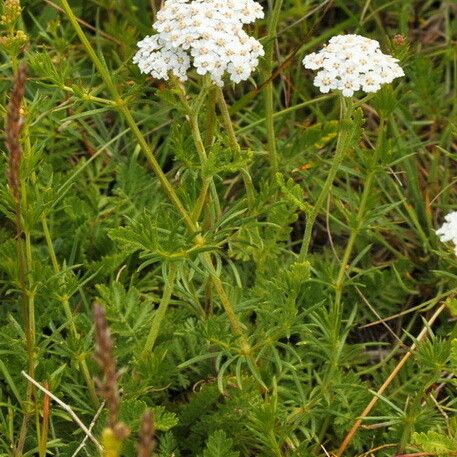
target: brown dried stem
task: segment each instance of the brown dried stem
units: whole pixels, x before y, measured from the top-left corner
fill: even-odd
[[[116,362],[113,352],[114,345],[106,318],[106,314],[104,308],[97,304],[94,304],[93,312],[94,316],[96,342],[95,359],[103,373],[103,380],[96,380],[99,391],[108,409],[109,413],[108,425],[117,439],[121,440],[127,437],[129,433],[128,428],[123,423],[119,422],[120,394],[118,385],[119,373],[117,369]]]
[[[18,269],[18,279],[22,295],[22,303],[28,361],[28,374],[33,378],[35,366],[35,328],[34,295],[30,287],[28,275],[32,267],[31,233],[24,231],[22,212],[22,185],[20,173],[22,157],[21,133],[24,123],[21,110],[25,93],[26,75],[26,66],[23,62],[17,69],[13,77],[13,86],[7,110],[5,128],[6,144],[9,154],[7,174],[7,178],[11,194],[14,200],[15,208],[16,242]],[[17,455],[21,455],[25,442],[28,425],[32,412],[27,410],[24,414],[15,451]],[[27,392],[27,404],[31,404],[34,394],[34,389],[32,385],[28,385]]]
[[[153,413],[149,410],[144,413],[142,418],[137,451],[137,457],[151,457],[155,446],[154,436],[155,432]]]
[[[10,100],[8,105],[5,130],[6,132],[6,145],[9,152],[8,181],[12,195],[17,203],[20,201],[21,194],[20,175],[20,168],[22,157],[22,148],[20,140],[23,123],[21,112],[21,107],[25,92],[26,72],[26,66],[23,62],[19,67],[14,77],[14,82]]]
[[[95,359],[103,373],[103,381],[97,380],[100,395],[104,400],[109,410],[109,424],[112,429],[117,422],[120,405],[120,396],[117,382],[119,377],[113,352],[114,345],[106,319],[105,310],[99,305],[95,303],[93,313],[94,312],[96,344]]]

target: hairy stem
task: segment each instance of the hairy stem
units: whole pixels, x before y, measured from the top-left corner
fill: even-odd
[[[241,148],[237,140],[235,132],[228,108],[222,89],[218,87],[217,90],[218,104],[221,112],[224,125],[227,131],[231,147],[237,155],[238,160],[241,156]],[[247,195],[249,208],[252,208],[255,203],[255,190],[253,184],[252,179],[249,173],[246,169],[242,168],[241,171]]]
[[[161,168],[146,140],[139,129],[128,107],[122,98],[116,86],[111,78],[111,75],[96,53],[82,30],[74,13],[67,0],[61,0],[62,6],[69,20],[81,41],[86,51],[99,72],[108,89],[112,95],[119,111],[124,117],[132,133],[137,140],[147,160],[160,182],[164,191],[181,216],[190,233],[195,234],[197,238],[202,238],[198,233],[199,227],[185,208],[167,177]],[[233,306],[229,300],[220,280],[217,276],[211,275],[213,283],[223,305],[229,319],[233,333],[243,333],[241,324],[233,309]],[[214,269],[209,254],[204,256],[204,260],[205,266],[209,269]],[[247,340],[244,335],[242,339]]]
[[[242,325],[235,312],[221,280],[214,267],[209,253],[202,254],[205,265],[208,269],[214,287],[218,295],[225,312],[229,320],[233,334],[239,338],[241,351],[244,356],[251,357],[251,347],[245,335]]]
[[[372,188],[377,170],[377,163],[381,148],[384,135],[385,122],[382,118],[379,129],[378,138],[373,155],[370,170],[367,177],[360,201],[356,218],[355,226],[352,230],[343,255],[335,286],[335,300],[334,304],[336,312],[336,315],[340,315],[341,300],[345,279],[349,273],[347,270],[350,259],[356,239],[365,224],[364,218],[368,199],[371,193]]]
[[[334,180],[350,145],[350,140],[352,136],[352,131],[345,123],[345,121],[349,121],[351,116],[352,108],[350,102],[348,107],[345,105],[343,100],[341,100],[342,106],[340,124],[335,155],[332,161],[332,164],[323,187],[314,206],[307,215],[306,226],[299,257],[299,261],[304,261],[307,257],[311,241],[315,221],[331,189]]]
[[[215,132],[217,116],[216,115],[217,87],[212,86],[209,91],[206,106],[205,132],[204,141],[205,150],[210,151],[213,145],[214,141]],[[222,213],[220,204],[219,197],[216,186],[213,179],[213,183],[210,187],[211,196],[215,214],[216,219],[220,218]]]
[[[233,334],[240,338],[240,342],[242,353],[246,354],[250,354],[250,347],[239,320],[235,313],[232,305],[220,279],[215,271],[210,254],[204,254],[203,257],[205,264],[210,274],[211,281],[218,295],[224,310],[229,320]],[[188,103],[185,91],[181,84],[177,83],[180,99],[187,112],[195,145],[203,168],[207,160],[207,154],[201,136],[197,117],[192,110]],[[204,205],[208,188],[214,182],[204,178],[204,186],[206,185],[201,192],[197,206],[197,215],[194,211],[194,218],[200,213]],[[234,139],[233,127],[229,118],[230,130],[232,130]],[[235,139],[236,146],[239,152],[239,146]],[[228,116],[228,111],[224,101],[224,105]],[[217,101],[220,103],[220,96]]]
[[[138,142],[147,160],[160,182],[163,189],[167,196],[181,216],[185,224],[192,233],[198,231],[198,228],[185,208],[167,177],[166,177],[146,140],[140,131],[125,101],[121,96],[112,78],[110,73],[98,56],[81,28],[75,15],[67,0],[61,0],[62,6],[67,16],[83,45],[87,53],[96,67],[106,86],[113,97],[116,108],[124,117],[132,133]]]
[[[217,87],[213,85],[209,90],[209,91],[206,103],[206,113],[205,126],[204,145],[206,150],[210,150],[213,144],[214,140],[216,124],[217,117],[216,114],[217,90]]]
[[[199,157],[202,171],[202,178],[203,184],[195,207],[192,213],[192,219],[197,224],[204,207],[207,200],[210,187],[214,185],[212,178],[204,175],[205,171],[205,166],[208,158],[205,146],[202,137],[198,121],[198,116],[188,102],[186,92],[182,84],[177,79],[173,78],[174,84],[178,91],[180,101],[186,112],[187,117],[191,130],[193,141]]]
[[[384,132],[384,120],[381,120],[377,143],[371,161],[370,170],[368,174],[359,204],[357,214],[355,220],[355,225],[352,229],[342,258],[335,285],[335,299],[331,306],[332,316],[332,333],[334,345],[327,372],[324,378],[324,385],[330,385],[337,369],[344,342],[340,335],[343,316],[343,311],[341,299],[344,286],[345,279],[349,274],[348,267],[356,239],[365,224],[364,218],[367,206],[368,199],[371,193],[377,169],[377,165],[379,154],[381,149]],[[320,434],[320,439],[323,439],[330,423],[328,417],[324,422]]]

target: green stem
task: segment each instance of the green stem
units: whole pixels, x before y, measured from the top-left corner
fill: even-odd
[[[382,118],[379,130],[378,139],[372,159],[370,170],[367,178],[365,184],[359,205],[354,228],[352,230],[343,255],[335,286],[335,303],[334,303],[336,315],[340,316],[341,299],[344,286],[345,279],[349,273],[347,270],[350,259],[356,239],[365,224],[364,219],[368,199],[370,195],[377,170],[377,164],[382,145],[384,134],[385,122]]]
[[[345,125],[345,121],[349,121],[352,111],[352,105],[350,101],[348,108],[344,103],[343,99],[341,99],[342,106],[340,124],[335,155],[332,161],[332,164],[323,187],[314,206],[307,215],[305,231],[299,256],[299,261],[304,261],[307,257],[311,241],[312,233],[315,221],[331,189],[333,182],[350,145],[350,141],[352,136],[352,130]]]
[[[116,107],[116,103],[111,100],[102,98],[88,94],[90,93],[79,94],[72,88],[68,86],[64,85],[62,85],[58,87],[62,90],[72,94],[73,95],[78,98],[80,98],[86,101],[93,102],[99,104],[107,105],[112,107]]]
[[[273,177],[279,168],[279,163],[276,144],[276,140],[274,122],[273,115],[274,111],[274,107],[273,98],[274,92],[272,82],[270,82],[264,87],[265,107],[265,114],[267,133],[267,141],[268,151],[272,173]]]
[[[213,144],[215,132],[216,122],[216,114],[217,88],[213,85],[209,90],[208,96],[206,104],[206,117],[205,126],[206,128],[205,133],[204,144],[206,150],[210,150]]]
[[[206,203],[208,194],[208,190],[210,189],[212,181],[208,178],[203,178],[203,184],[194,209],[192,213],[192,217],[194,221],[198,221],[202,213]]]
[[[265,47],[264,70],[263,80],[268,81],[264,88],[264,105],[267,134],[267,143],[271,169],[273,178],[275,176],[279,166],[274,121],[274,88],[272,78],[274,48],[278,23],[283,0],[275,0],[274,6],[268,24],[268,42]]]
[[[349,275],[348,267],[356,239],[365,224],[364,219],[365,214],[369,197],[371,193],[377,170],[377,166],[379,155],[381,151],[384,134],[385,122],[382,118],[379,129],[379,133],[376,146],[371,161],[370,170],[367,177],[360,201],[355,221],[355,225],[351,232],[348,242],[347,242],[335,284],[335,299],[332,308],[332,332],[334,347],[328,369],[324,377],[323,385],[330,387],[335,375],[338,365],[344,343],[340,336],[343,313],[342,305],[341,301],[345,278]],[[329,425],[329,421],[324,421],[321,429],[320,438],[323,439]]]
[[[217,89],[217,97],[219,108],[221,112],[224,125],[227,130],[227,132],[231,148],[234,150],[237,155],[237,158],[240,158],[241,154],[241,148],[237,140],[234,128],[231,119],[229,111],[222,89],[219,86]]]
[[[221,302],[223,308],[229,320],[232,332],[235,336],[239,338],[241,350],[242,354],[248,357],[251,355],[251,347],[244,333],[242,325],[235,312],[221,280],[216,271],[213,264],[209,253],[204,253],[202,256],[206,267],[209,271],[212,282]]]
[[[45,215],[42,215],[41,220],[43,230],[49,253],[55,274],[60,272],[60,266],[58,261],[56,255],[51,236],[49,228]]]
[[[136,138],[151,167],[159,180],[164,191],[181,216],[186,226],[191,233],[194,233],[198,231],[198,225],[194,222],[182,203],[174,189],[155,158],[149,146],[144,137],[141,133],[132,116],[127,106],[122,106],[120,110],[124,116],[132,132]]]
[[[202,166],[206,163],[207,159],[207,154],[205,146],[203,142],[198,122],[198,117],[194,110],[191,107],[187,99],[187,95],[184,88],[180,82],[176,82],[175,84],[178,90],[178,92],[181,103],[185,109],[191,129],[194,142],[195,146],[201,162]]]
[[[191,217],[196,224],[200,218],[200,217],[208,197],[208,192],[211,187],[215,190],[213,178],[204,175],[205,171],[205,166],[207,162],[208,158],[205,145],[203,141],[198,122],[198,116],[191,107],[188,101],[186,92],[183,86],[176,78],[172,78],[172,82],[177,89],[181,103],[186,112],[192,135],[195,147],[199,156],[202,172],[202,177],[203,185],[195,207]],[[214,199],[215,191],[212,194]],[[219,206],[218,199],[217,200],[217,206]]]
[[[86,51],[99,72],[108,89],[111,93],[117,106],[119,111],[124,117],[150,165],[160,182],[164,191],[181,216],[186,226],[191,234],[197,234],[196,238],[205,243],[200,234],[198,234],[199,228],[183,205],[168,179],[162,170],[146,140],[140,131],[128,107],[122,98],[113,81],[109,72],[97,55],[80,26],[67,0],[61,0],[62,6],[68,18],[81,41]],[[220,280],[216,275],[211,274],[212,282],[219,295],[230,322],[232,330],[235,334],[241,332],[243,341],[247,341],[238,318],[234,312],[233,306],[228,298]],[[204,255],[204,262],[209,271],[214,268],[212,264],[210,254]],[[247,351],[246,347],[242,350]]]
[[[224,125],[227,131],[231,148],[235,151],[238,161],[241,157],[241,148],[237,140],[236,135],[225,98],[222,90],[219,86],[217,89],[217,96],[219,108],[221,112]],[[241,171],[245,187],[248,200],[248,204],[250,208],[253,208],[255,204],[255,189],[250,174],[246,169],[242,168]]]
[[[114,99],[114,103],[118,110],[124,117],[132,133],[137,140],[148,162],[159,180],[164,191],[179,213],[191,233],[197,232],[198,228],[185,208],[179,198],[172,185],[162,170],[151,149],[144,137],[141,133],[126,103],[122,98],[116,86],[113,81],[110,73],[98,56],[81,28],[75,15],[67,0],[61,0],[62,6],[67,16],[83,45],[86,51],[97,69],[104,82]]]
[[[210,151],[212,147],[214,142],[216,123],[217,118],[216,113],[217,89],[215,86],[212,86],[209,91],[207,102],[206,113],[206,126],[205,134],[204,143],[206,151]],[[220,218],[222,213],[218,194],[215,182],[213,179],[211,184],[210,189],[214,212],[215,213],[214,217],[216,220]]]
[[[164,318],[169,305],[175,284],[177,269],[177,265],[173,263],[170,266],[168,275],[165,279],[165,284],[161,301],[154,316],[152,324],[143,350],[140,355],[141,360],[152,352]]]
[[[233,334],[240,338],[241,349],[243,354],[249,354],[251,350],[243,331],[241,324],[235,313],[232,305],[224,288],[222,283],[213,266],[210,254],[203,254],[204,262],[210,273],[211,280],[216,291],[219,297],[224,310],[229,320]],[[179,82],[174,82],[178,89],[179,96],[182,104],[186,110],[195,144],[203,168],[207,160],[207,154],[201,136],[197,117],[189,105],[186,96],[185,90]],[[197,207],[197,214],[194,213],[194,218],[199,215],[206,199],[206,195],[210,184],[206,178],[204,181],[204,188],[201,193]],[[229,118],[230,129],[227,125],[228,130],[233,132],[232,136],[229,134],[233,141],[234,136],[233,127]],[[239,147],[235,137],[236,148],[239,152]],[[227,107],[224,100],[225,110],[228,116]],[[218,102],[221,103],[219,95]],[[223,92],[218,91],[218,94]]]

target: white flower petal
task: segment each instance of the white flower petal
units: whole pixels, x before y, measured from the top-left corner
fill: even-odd
[[[391,83],[395,79],[404,75],[403,69],[398,64],[398,60],[381,52],[379,42],[359,35],[350,34],[348,35],[338,35],[331,38],[328,44],[319,52],[310,54],[304,57],[303,64],[305,68],[313,70],[321,70],[317,75],[314,81],[314,85],[319,88],[321,92],[327,93],[328,91],[336,88],[340,90],[344,96],[351,96],[360,89],[367,93],[377,92],[383,84]],[[330,84],[329,79],[334,83]]]

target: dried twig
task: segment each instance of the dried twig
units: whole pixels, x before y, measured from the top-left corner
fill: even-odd
[[[102,447],[95,437],[93,436],[91,432],[84,424],[79,418],[70,406],[65,403],[31,377],[24,371],[21,371],[21,374],[31,383],[47,395],[57,403],[63,409],[70,414],[73,419],[91,441],[96,445],[99,450],[102,450]]]
[[[105,402],[102,402],[91,422],[88,428],[88,429],[91,433],[94,426],[105,405]],[[89,437],[86,433],[86,435],[78,447],[72,455],[72,457],[76,457],[77,455],[80,451],[85,445]]]
[[[434,323],[439,316],[446,307],[446,302],[439,307],[427,322],[414,343],[411,346],[409,350],[398,363],[367,406],[356,421],[344,439],[339,448],[334,455],[337,457],[341,457],[351,442],[355,434],[361,426],[363,420],[368,416],[383,394],[384,392],[395,378],[411,356],[417,347],[417,344],[425,338],[429,331],[430,326]]]

